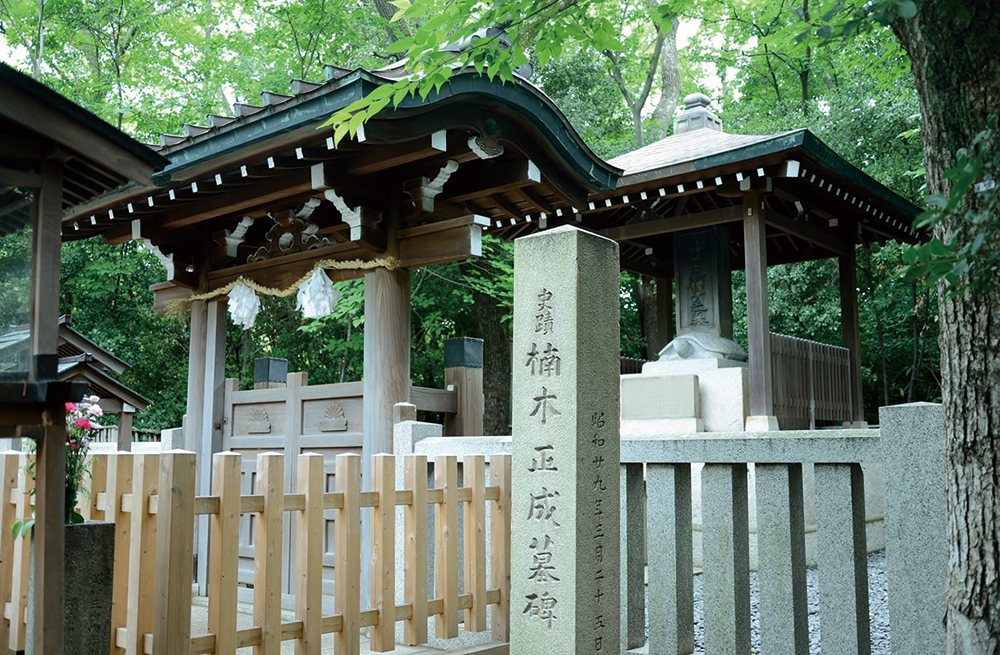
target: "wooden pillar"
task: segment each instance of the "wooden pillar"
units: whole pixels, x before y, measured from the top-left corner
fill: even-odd
[[[35,559],[34,590],[34,615],[36,623],[33,632],[34,653],[63,655],[64,550],[65,460],[65,410],[61,404],[49,406],[42,414],[43,428],[41,438],[37,440],[35,501],[34,554]],[[33,260],[31,322],[32,377],[55,379],[57,371],[58,310],[63,172],[61,163],[48,159],[42,163],[43,186],[37,197],[33,237]]]
[[[201,373],[202,390],[200,420],[197,424],[189,415],[188,425],[193,427],[197,440],[192,444],[197,453],[198,495],[211,495],[212,455],[222,451],[222,432],[226,335],[227,307],[225,302],[210,302],[205,304],[205,327],[203,345],[204,358]],[[200,594],[204,595],[207,591],[207,573],[209,553],[208,515],[200,517],[198,528],[198,561],[197,578]]]
[[[365,274],[365,316],[363,394],[363,440],[362,469],[366,490],[370,469],[370,458],[374,453],[392,453],[392,413],[394,404],[409,401],[410,383],[410,271],[403,269],[391,271],[378,267]]]
[[[850,395],[852,407],[851,419],[852,427],[865,427],[861,376],[860,329],[858,308],[855,251],[852,245],[847,252],[838,258],[840,286],[842,345],[850,351]]]
[[[184,447],[193,451],[197,451],[199,440],[199,433],[202,423],[205,377],[205,361],[207,306],[206,301],[196,301],[191,304],[189,348],[189,360]]]
[[[457,413],[445,416],[444,431],[445,436],[477,436],[483,434],[484,395],[483,390],[483,340],[464,337],[446,340],[444,349],[445,379],[446,388],[454,388],[457,396]]]
[[[664,276],[656,278],[657,343],[656,350],[660,351],[673,340],[675,333],[675,328],[673,312],[673,282],[672,267],[669,267]]]
[[[393,453],[393,412],[395,403],[408,403],[410,390],[410,271],[406,269],[389,270],[378,267],[365,274],[365,329],[364,334],[362,479],[363,489],[369,490],[371,483],[371,456],[380,453]],[[371,512],[362,512],[361,552],[362,607],[368,604],[370,596]]]
[[[766,228],[764,220],[764,210],[759,193],[744,193],[744,237],[747,302],[748,351],[750,386],[750,415],[747,420],[746,431],[765,431],[778,429],[777,420],[774,416],[767,280]]]
[[[132,436],[133,416],[134,408],[124,404],[122,410],[118,415],[119,420],[117,434],[117,450],[128,452],[132,450]]]
[[[34,356],[31,363],[31,379],[56,379],[58,358],[57,352],[58,336],[61,231],[63,172],[61,163],[48,159],[42,163],[43,185],[35,201],[35,218],[32,235],[33,239],[31,321],[31,352]]]

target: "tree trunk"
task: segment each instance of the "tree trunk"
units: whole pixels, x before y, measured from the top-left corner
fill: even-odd
[[[511,435],[511,337],[508,323],[502,322],[507,313],[495,297],[474,289],[473,295],[479,334],[483,340],[484,358],[483,380],[484,384],[484,406],[483,429],[485,435]]]
[[[881,365],[883,396],[883,405],[886,406],[890,404],[889,395],[889,388],[888,371],[883,324],[877,298],[876,287],[872,271],[871,250],[871,246],[865,248],[868,267],[861,267],[861,270],[864,272],[870,295],[874,314],[876,321],[876,331],[879,347],[879,353]]]
[[[680,99],[681,89],[681,84],[677,46],[677,33],[679,20],[673,20],[671,29],[665,33],[660,62],[660,73],[661,77],[660,92],[660,97],[653,113],[654,122],[662,131],[660,136],[666,136],[671,128],[672,119]]]
[[[939,304],[942,389],[945,417],[947,500],[950,549],[946,623],[948,654],[997,654],[1000,650],[1000,503],[997,475],[1000,470],[1000,292],[995,290],[948,299],[941,292]],[[910,57],[921,107],[921,131],[925,151],[928,193],[948,193],[950,189],[942,174],[953,164],[955,150],[969,146],[975,136],[987,126],[988,117],[1000,103],[1000,15],[990,0],[968,0],[959,4],[943,0],[926,0],[917,3],[918,13],[914,20],[895,20],[893,28]],[[947,241],[955,234],[959,219],[953,215],[935,227],[935,235]],[[1000,235],[993,234],[987,247],[1000,248]],[[966,20],[956,15],[960,7],[971,14]],[[965,201],[975,203],[977,198],[972,191]]]

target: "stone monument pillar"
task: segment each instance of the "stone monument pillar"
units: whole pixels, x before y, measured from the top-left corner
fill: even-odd
[[[674,235],[675,278],[677,282],[676,303],[676,337],[660,351],[660,360],[717,359],[744,362],[748,359],[745,350],[733,341],[732,295],[729,253],[729,240],[727,227],[720,225],[680,232]]]
[[[561,655],[617,653],[619,649],[620,600],[619,375],[619,256],[616,242],[567,226],[518,239],[515,243],[512,514],[510,652]]]
[[[726,226],[713,226],[704,228],[684,231],[675,234],[673,244],[677,291],[676,332],[678,336],[697,332],[711,333],[728,339],[732,339],[733,327],[728,233]]]
[[[685,433],[705,431],[743,431],[749,409],[749,393],[746,351],[733,340],[732,296],[728,230],[724,225],[682,231],[674,234],[674,253],[676,289],[676,337],[661,350],[657,361],[644,364],[642,375],[628,375],[622,377],[622,419],[628,421],[657,421],[656,430],[662,433]]]

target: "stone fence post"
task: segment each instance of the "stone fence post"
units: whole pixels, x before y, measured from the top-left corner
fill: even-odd
[[[939,404],[913,403],[880,408],[880,425],[885,491],[885,519],[889,614],[893,655],[909,655],[946,652],[943,619],[946,609],[946,589],[948,565],[948,539],[946,531],[944,436],[943,406]]]

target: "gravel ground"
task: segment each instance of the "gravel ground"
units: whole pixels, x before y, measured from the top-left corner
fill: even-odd
[[[884,550],[869,555],[868,562],[870,621],[872,655],[890,655],[890,638],[888,618],[885,555]],[[807,571],[807,590],[809,617],[810,655],[820,654],[820,616],[818,598],[819,575],[817,569],[812,568]],[[699,575],[694,578],[695,645],[697,654],[704,652],[704,624],[701,591],[703,578]],[[751,653],[758,655],[760,648],[757,573],[751,572],[750,576],[751,590]]]

